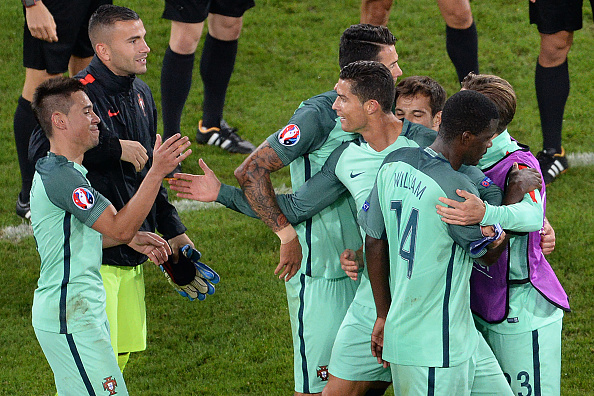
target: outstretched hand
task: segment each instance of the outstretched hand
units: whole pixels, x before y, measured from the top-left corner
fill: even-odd
[[[173,253],[168,243],[161,237],[155,233],[143,231],[138,231],[131,241],[128,245],[134,250],[147,256],[151,261],[157,265],[163,264],[169,258],[167,257]]]
[[[171,189],[177,192],[177,197],[204,202],[211,202],[216,200],[220,191],[221,183],[214,172],[210,169],[202,159],[199,159],[199,164],[205,175],[196,175],[185,173],[176,173],[172,179],[168,179],[169,184]]]
[[[153,163],[150,171],[158,172],[160,173],[160,177],[163,178],[175,169],[177,165],[189,156],[193,152],[189,148],[191,144],[187,136],[182,136],[178,133],[173,135],[164,142],[163,143],[160,135],[156,135],[156,140],[153,152]]]
[[[443,197],[439,197],[439,201],[450,207],[445,207],[440,205],[436,205],[437,213],[441,216],[443,221],[449,224],[458,225],[467,225],[478,224],[483,218],[486,210],[484,202],[477,196],[464,190],[458,189],[456,191],[459,196],[465,199],[465,200],[461,202],[451,199]]]

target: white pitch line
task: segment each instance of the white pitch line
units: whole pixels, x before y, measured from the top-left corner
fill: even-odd
[[[0,230],[0,240],[7,240],[13,243],[17,243],[22,239],[33,235],[31,224],[23,222],[23,223],[17,226],[7,226]],[[171,202],[176,208],[179,213],[191,211],[210,210],[223,208],[224,206],[215,202],[210,202],[206,203],[185,199],[173,201]],[[278,194],[284,194],[293,192],[290,187],[283,186],[274,190]]]
[[[571,153],[567,154],[567,157],[570,167],[578,167],[589,166],[594,165],[594,152],[589,152],[587,153]]]

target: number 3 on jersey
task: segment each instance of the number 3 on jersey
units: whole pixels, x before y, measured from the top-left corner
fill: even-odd
[[[418,219],[418,209],[413,207],[403,232],[401,234],[402,212],[402,201],[398,200],[393,200],[391,203],[391,210],[395,211],[398,219],[398,233],[401,237],[400,240],[399,255],[408,263],[407,278],[410,279],[412,275],[415,253]]]

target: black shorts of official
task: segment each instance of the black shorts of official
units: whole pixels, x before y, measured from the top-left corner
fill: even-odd
[[[204,21],[207,17],[209,13],[232,17],[241,17],[249,9],[255,6],[254,0],[165,0],[165,7],[162,18],[174,21],[186,23],[199,23]]]
[[[71,55],[83,58],[93,56],[94,52],[88,36],[88,22],[91,15],[102,4],[112,4],[112,0],[44,0],[43,3],[51,13],[57,26],[58,42],[51,43],[32,37],[25,20],[23,40],[23,67],[39,70],[45,70],[50,74],[60,74],[67,71]]]
[[[568,31],[573,32],[582,28],[582,10],[583,0],[537,0],[535,3],[529,2],[529,15],[531,24],[536,24],[539,32],[543,34],[551,34],[563,31]]]

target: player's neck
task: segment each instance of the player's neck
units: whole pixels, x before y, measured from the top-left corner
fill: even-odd
[[[402,122],[391,113],[386,115],[385,113],[372,120],[370,120],[368,132],[361,134],[373,150],[380,152],[395,142],[402,131]]]

